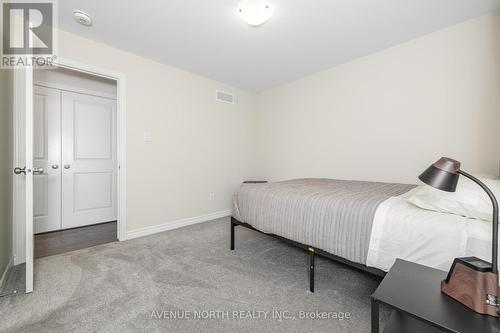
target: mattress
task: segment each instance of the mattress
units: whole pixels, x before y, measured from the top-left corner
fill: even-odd
[[[232,214],[238,221],[249,224],[262,232],[271,233],[305,244],[312,246],[357,263],[366,264],[372,227],[375,214],[380,204],[392,197],[402,195],[416,186],[414,185],[326,179],[298,179],[287,181],[259,184],[243,184],[234,196]]]
[[[391,268],[397,258],[417,263],[446,271],[450,269],[453,260],[458,257],[475,256],[491,262],[491,242],[492,222],[484,221],[451,214],[442,213],[421,209],[411,204],[407,200],[415,190],[413,190],[399,196],[390,198],[380,205],[375,215],[371,235],[367,261],[367,265],[387,271]]]

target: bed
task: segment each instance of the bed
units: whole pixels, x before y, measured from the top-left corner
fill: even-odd
[[[407,260],[443,270],[448,270],[454,258],[473,255],[487,259],[490,255],[490,235],[491,223],[450,214],[439,213],[418,208],[407,202],[407,198],[417,189],[416,185],[325,179],[297,179],[287,181],[268,183],[244,183],[234,196],[231,223],[231,250],[234,250],[234,230],[236,226],[243,226],[280,239],[310,252],[309,273],[310,290],[314,292],[314,257],[318,254],[377,275],[383,276],[398,258]]]

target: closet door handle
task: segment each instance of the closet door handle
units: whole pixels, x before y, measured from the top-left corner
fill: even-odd
[[[52,164],[52,169],[54,169],[55,170],[59,168],[59,165],[55,164],[53,166]]]
[[[64,165],[65,170],[66,169],[70,169],[70,165],[69,164],[65,164],[67,165]]]

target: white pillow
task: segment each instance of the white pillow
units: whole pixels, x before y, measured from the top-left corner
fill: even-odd
[[[416,189],[414,194],[407,200],[416,206],[427,210],[458,215],[466,217],[488,221],[492,221],[492,204],[490,198],[482,188],[471,180],[463,176],[460,176],[456,192],[445,192],[426,185],[420,187]],[[492,191],[498,200],[500,200],[500,180],[491,176],[476,176]]]

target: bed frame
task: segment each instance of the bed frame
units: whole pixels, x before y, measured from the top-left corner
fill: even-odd
[[[315,260],[315,256],[318,255],[334,261],[348,266],[380,277],[384,277],[386,273],[380,269],[369,267],[365,265],[353,262],[309,245],[302,244],[275,234],[267,233],[261,231],[253,227],[249,224],[241,222],[231,216],[230,228],[231,228],[230,250],[235,250],[235,227],[238,226],[244,227],[272,237],[278,239],[298,248],[305,250],[309,253],[309,288],[311,292],[314,292],[314,282]]]

